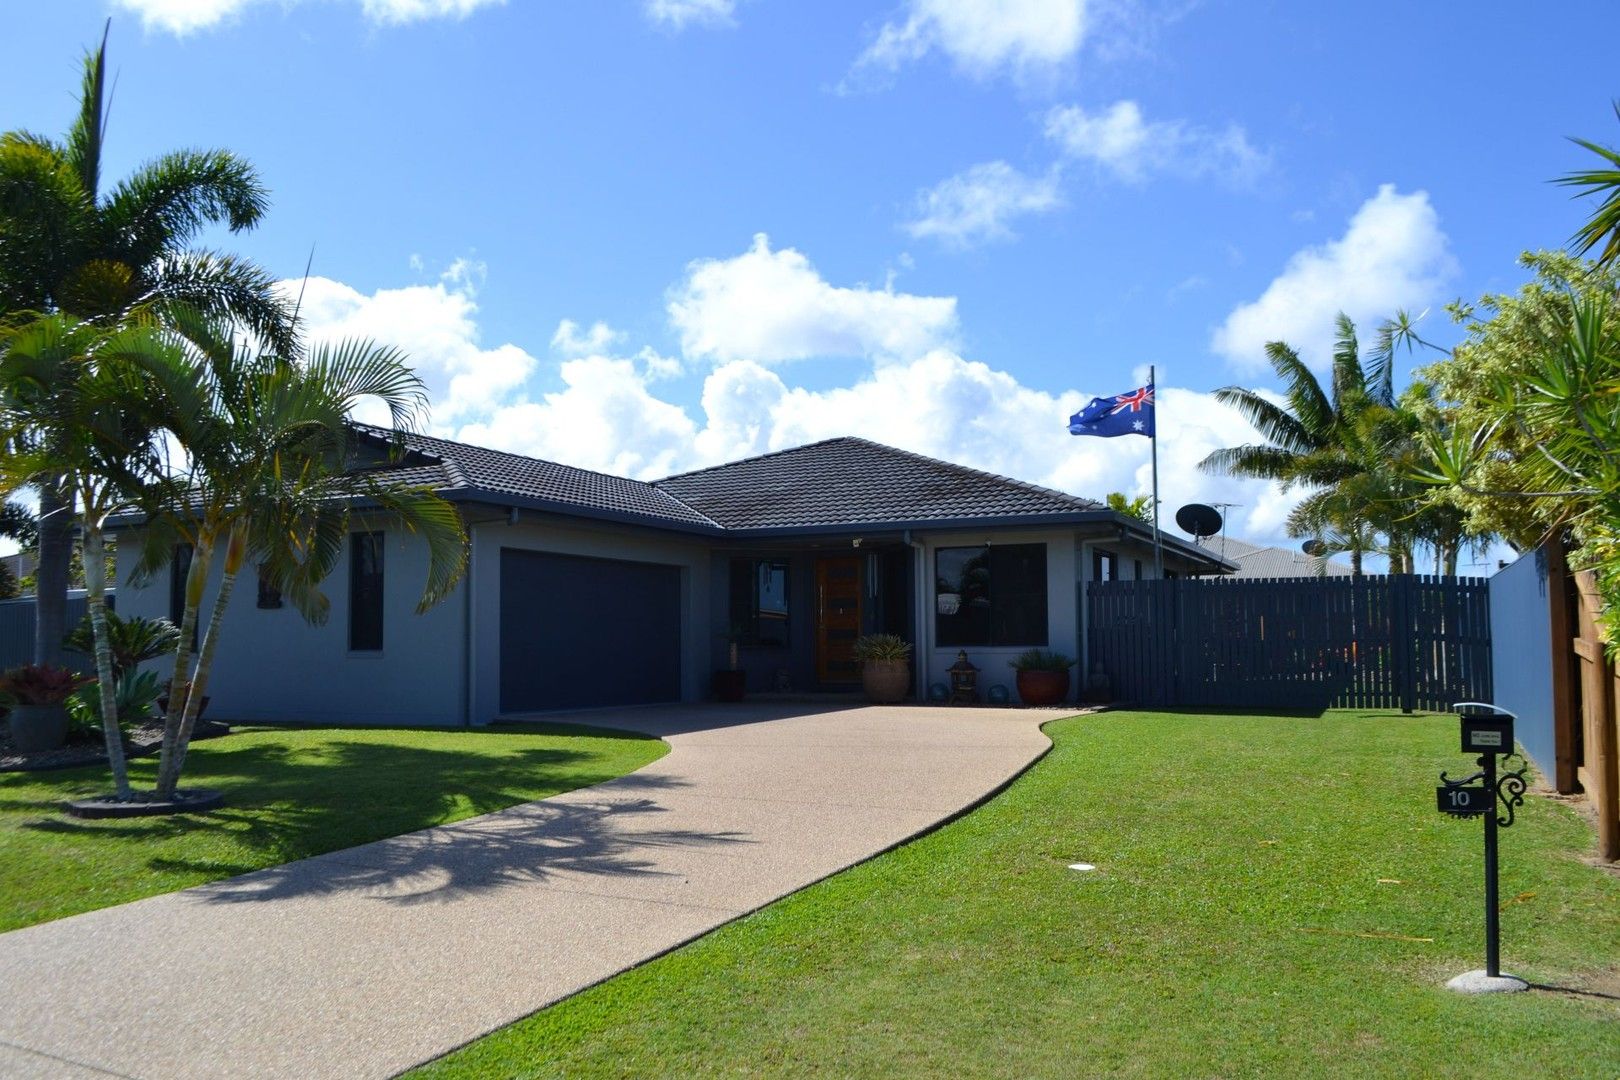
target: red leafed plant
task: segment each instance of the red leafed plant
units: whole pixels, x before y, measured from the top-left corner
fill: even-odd
[[[0,694],[20,706],[46,706],[62,704],[76,689],[94,680],[69,669],[47,665],[26,664],[0,673]]]

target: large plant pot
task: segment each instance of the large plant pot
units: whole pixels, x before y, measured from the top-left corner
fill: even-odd
[[[1069,671],[1017,671],[1016,676],[1017,691],[1023,704],[1033,706],[1055,705],[1065,700],[1069,692],[1070,676]]]
[[[718,670],[713,673],[711,687],[714,697],[721,702],[738,702],[744,700],[746,684],[746,672],[739,670]]]
[[[65,744],[69,726],[68,714],[64,705],[45,706],[31,705],[15,705],[11,707],[8,723],[13,747],[18,752],[36,752],[57,749]]]
[[[895,703],[904,699],[910,687],[911,679],[908,661],[902,660],[870,660],[864,662],[862,675],[863,687],[870,701],[874,703]]]

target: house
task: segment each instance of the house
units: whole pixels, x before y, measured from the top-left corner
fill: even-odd
[[[471,540],[467,575],[448,599],[422,615],[414,611],[428,564],[424,544],[383,521],[357,522],[346,557],[324,586],[332,608],[327,623],[311,627],[273,592],[244,582],[221,639],[209,687],[212,714],[232,719],[432,725],[485,724],[499,717],[555,710],[703,700],[735,641],[750,692],[853,689],[861,676],[851,648],[862,633],[893,632],[915,643],[915,688],[924,695],[964,649],[983,672],[983,684],[1013,683],[1008,660],[1031,646],[1081,654],[1086,581],[1152,575],[1151,527],[1093,501],[855,438],[838,438],[654,481],[638,481],[416,434],[405,434],[403,455],[388,466],[402,482],[431,485],[460,508]],[[125,615],[177,615],[188,551],[180,548],[168,571],[119,593]],[[1165,537],[1166,573],[1207,574],[1233,569],[1208,550]],[[393,432],[361,429],[381,461]]]
[[[1238,567],[1237,571],[1226,576],[1237,579],[1272,578],[1330,577],[1349,576],[1352,572],[1350,566],[1332,559],[1308,555],[1299,550],[1256,545],[1246,541],[1221,535],[1207,538],[1202,543],[1203,547],[1222,560]]]

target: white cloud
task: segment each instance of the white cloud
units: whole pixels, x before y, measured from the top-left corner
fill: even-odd
[[[441,426],[488,411],[528,381],[538,365],[534,357],[513,343],[486,349],[479,344],[476,295],[471,279],[481,277],[481,265],[459,259],[436,284],[379,290],[369,295],[325,277],[280,282],[280,286],[288,296],[303,294],[299,310],[311,342],[368,339],[400,348],[428,385],[434,401],[434,421]]]
[[[209,28],[253,6],[263,6],[269,0],[114,0],[118,6],[139,15],[145,28],[165,30],[178,36]],[[501,4],[506,0],[358,0],[361,11],[370,22],[383,25],[397,25],[437,18],[464,18],[482,7]],[[281,0],[282,6],[291,6],[300,0]]]
[[[1040,177],[1030,177],[1001,160],[978,164],[917,195],[917,216],[902,226],[914,237],[932,237],[950,246],[965,247],[1014,236],[1009,223],[1019,216],[1049,212],[1063,205],[1055,171]]]
[[[644,9],[648,17],[653,21],[680,30],[691,24],[728,25],[732,22],[737,0],[645,0]]]
[[[1211,348],[1242,371],[1265,369],[1264,345],[1279,339],[1295,347],[1309,364],[1322,370],[1329,364],[1334,317],[1342,310],[1366,330],[1401,307],[1421,307],[1434,300],[1458,269],[1426,191],[1402,195],[1387,183],[1358,209],[1341,238],[1297,252],[1257,300],[1239,305],[1213,333]]]
[[[1080,105],[1058,106],[1046,114],[1045,133],[1069,159],[1090,161],[1125,180],[1138,183],[1154,173],[1169,173],[1188,178],[1212,177],[1239,186],[1251,184],[1271,166],[1270,155],[1252,145],[1244,128],[1234,124],[1218,130],[1199,127],[1180,120],[1146,121],[1137,102],[1124,99],[1103,110],[1090,113]]]
[[[687,358],[723,363],[743,359],[765,364],[816,357],[867,357],[884,361],[911,358],[953,341],[957,330],[956,300],[952,297],[927,297],[862,286],[840,287],[827,283],[802,253],[788,247],[772,251],[767,235],[758,234],[749,250],[733,258],[699,260],[689,265],[684,279],[671,291],[666,309]]]
[[[858,81],[870,80],[872,73],[890,73],[936,50],[948,57],[958,69],[976,78],[986,78],[1004,70],[1020,78],[1050,73],[1076,55],[1085,36],[1087,0],[907,0],[903,19],[886,22],[856,61],[851,76]]]
[[[602,321],[594,322],[589,329],[581,333],[579,324],[567,318],[561,320],[551,340],[551,348],[565,358],[574,358],[604,353],[624,338],[624,334],[615,330]]]

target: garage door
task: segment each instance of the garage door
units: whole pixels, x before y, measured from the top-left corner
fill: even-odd
[[[673,702],[681,697],[681,602],[679,566],[578,557],[512,549],[501,550],[500,695],[502,712],[515,712]]]

